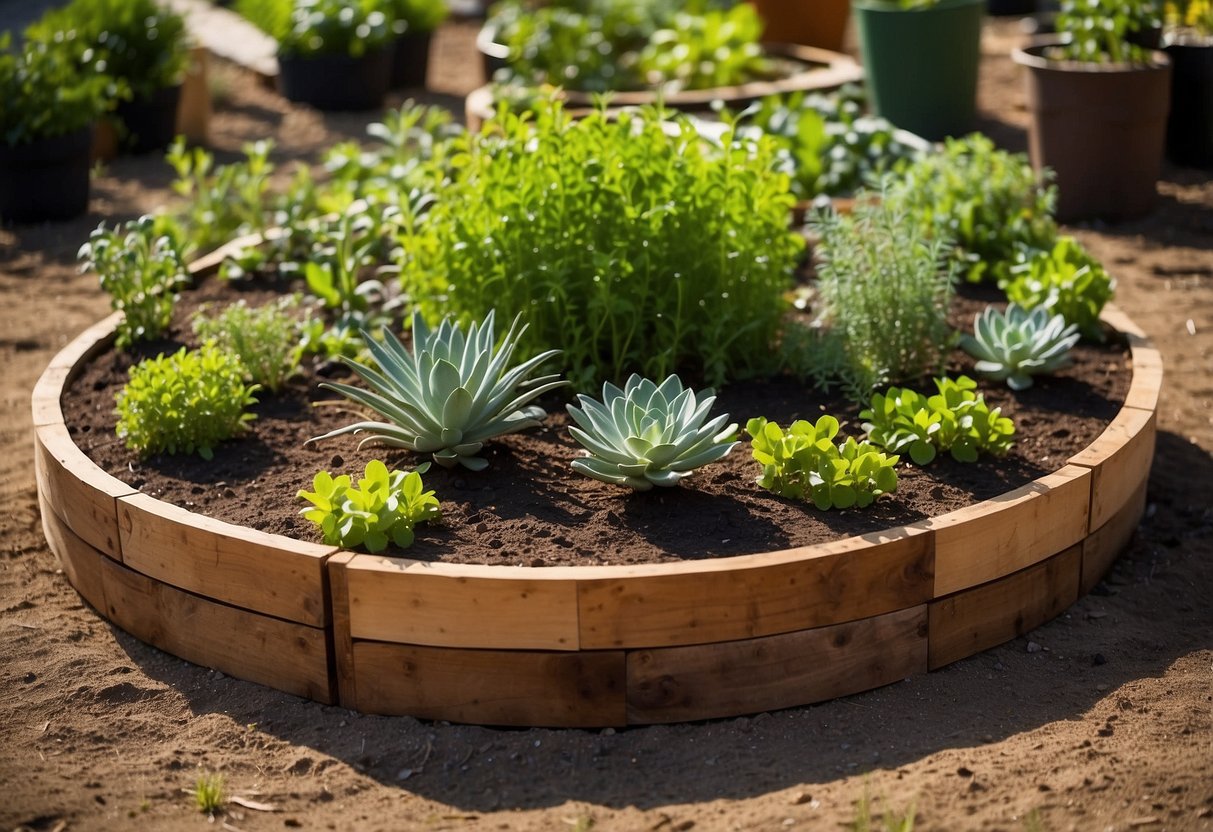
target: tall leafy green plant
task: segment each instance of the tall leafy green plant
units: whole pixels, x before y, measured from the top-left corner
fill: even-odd
[[[15,146],[76,132],[89,127],[126,88],[107,75],[85,73],[61,51],[44,42],[27,39],[19,49],[12,49],[10,33],[0,33],[0,127],[0,143]]]

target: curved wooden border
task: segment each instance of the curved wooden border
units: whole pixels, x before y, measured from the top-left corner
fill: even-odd
[[[788,77],[770,81],[756,81],[734,86],[672,92],[664,95],[648,90],[612,92],[609,97],[610,109],[656,104],[661,100],[669,109],[688,111],[708,111],[717,100],[737,108],[769,96],[800,92],[832,90],[849,83],[860,83],[863,79],[863,68],[849,55],[819,48],[794,44],[764,44],[763,49],[773,56],[788,59],[806,65],[806,69]],[[469,130],[475,131],[495,113],[494,85],[487,84],[469,93],[465,100],[465,120]],[[559,94],[572,114],[583,114],[594,107],[597,95],[574,91],[561,90]]]
[[[35,465],[46,536],[72,584],[105,617],[137,637],[183,658],[299,695],[361,711],[493,724],[597,727],[724,717],[810,703],[875,687],[941,666],[1008,640],[1055,616],[1093,586],[1130,539],[1144,508],[1162,369],[1159,353],[1123,313],[1109,307],[1103,319],[1129,339],[1134,375],[1125,405],[1099,438],[1055,472],[991,500],[908,526],[791,550],[729,558],[627,567],[533,568],[442,564],[345,552],[224,523],[149,498],[102,471],[77,448],[63,422],[59,399],[81,365],[113,340],[114,316],[87,330],[53,360],[34,389]],[[195,273],[215,268],[223,258],[222,251],[195,264]]]

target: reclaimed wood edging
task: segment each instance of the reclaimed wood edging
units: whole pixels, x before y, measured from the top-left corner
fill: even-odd
[[[64,424],[59,399],[80,366],[111,343],[117,315],[88,329],[53,359],[34,389],[35,467],[45,534],[69,581],[101,615],[137,638],[189,661],[304,697],[367,712],[487,724],[597,727],[674,722],[753,713],[856,693],[935,669],[1021,635],[1061,613],[1097,582],[1128,543],[1144,510],[1162,368],[1159,353],[1123,313],[1110,307],[1102,317],[1129,339],[1134,374],[1125,404],[1100,437],[1056,471],[990,500],[915,524],[797,549],[726,558],[623,567],[509,567],[434,563],[354,553],[240,527],[155,500],[102,471],[74,444]],[[193,264],[197,275],[217,267],[228,248]]]

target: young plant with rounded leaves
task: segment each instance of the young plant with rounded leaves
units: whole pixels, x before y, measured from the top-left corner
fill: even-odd
[[[343,356],[339,358],[371,387],[370,391],[342,383],[327,382],[320,385],[370,409],[389,421],[361,421],[308,440],[308,444],[346,434],[367,433],[362,444],[374,443],[432,454],[435,461],[447,468],[459,464],[471,470],[483,470],[488,462],[477,455],[486,440],[539,425],[547,413],[530,401],[566,383],[556,375],[528,378],[545,362],[559,353],[555,350],[546,351],[512,368],[509,364],[526,328],[516,316],[499,348],[495,347],[493,311],[481,323],[473,323],[466,334],[448,318],[432,331],[417,312],[412,319],[413,342],[411,351],[384,327],[381,343],[364,330],[363,339],[376,367],[371,367]]]
[[[273,392],[278,391],[299,366],[302,353],[301,335],[303,324],[300,315],[301,297],[295,294],[257,307],[250,307],[241,299],[213,315],[205,312],[196,316],[191,327],[202,340],[215,340],[219,345],[237,356],[254,382]]]
[[[301,510],[300,514],[320,527],[325,544],[348,548],[363,547],[372,554],[383,551],[390,542],[404,549],[414,542],[416,524],[437,521],[442,517],[439,503],[433,491],[424,490],[421,474],[428,468],[428,462],[411,471],[390,470],[377,458],[367,464],[364,475],[354,487],[349,475],[333,476],[327,471],[318,472],[313,479],[313,491],[299,490],[297,498],[307,500],[313,507]]]
[[[762,487],[790,499],[811,500],[818,509],[868,507],[879,496],[896,490],[898,481],[895,466],[899,460],[898,455],[887,455],[871,444],[848,437],[839,444],[834,444],[840,427],[836,418],[825,414],[815,423],[797,419],[786,431],[778,424],[759,416],[749,420],[745,429],[750,436],[754,459],[763,466],[763,473],[756,481]]]
[[[1097,259],[1089,255],[1075,238],[1067,236],[1059,239],[1050,250],[1034,252],[1022,258],[1020,263],[1013,267],[1009,279],[1000,283],[1009,300],[1027,309],[1043,308],[1051,314],[1061,314],[1067,323],[1077,325],[1083,337],[1093,341],[1103,341],[1104,335],[1099,316],[1104,306],[1113,296],[1115,283]]]
[[[255,416],[246,409],[258,402],[253,395],[260,387],[244,383],[245,369],[237,357],[208,342],[195,351],[183,347],[175,354],[144,360],[130,369],[128,382],[116,396],[117,436],[131,449],[145,456],[157,453],[196,453],[208,460],[213,458],[213,447],[221,441],[244,433]]]
[[[737,429],[736,423],[726,425],[728,413],[705,422],[716,397],[711,389],[697,393],[685,387],[676,375],[670,375],[660,385],[633,373],[622,389],[609,382],[604,382],[601,402],[583,394],[577,395],[579,407],[570,403],[566,408],[576,424],[569,428],[571,434],[589,453],[589,457],[574,460],[572,468],[599,481],[628,486],[636,490],[648,490],[655,486],[672,486],[693,470],[726,456],[737,444],[731,440]]]
[[[1018,392],[1033,385],[1032,375],[1053,373],[1071,364],[1069,350],[1081,337],[1076,324],[1067,324],[1062,314],[1051,315],[1045,307],[1028,311],[1012,302],[1003,312],[990,305],[974,318],[974,335],[961,335],[960,346],[977,360],[975,371],[984,377],[998,381],[1006,381],[1010,388]]]
[[[989,409],[983,395],[975,393],[976,382],[964,375],[956,379],[938,378],[934,380],[939,392],[927,397],[909,389],[891,387],[883,394],[873,394],[869,408],[861,411],[860,418],[867,420],[863,426],[872,444],[897,453],[907,451],[914,462],[920,466],[930,463],[939,451],[949,451],[958,462],[975,462],[982,451],[1003,456],[1010,448],[1015,430],[1011,419],[1001,416],[1001,408]]]

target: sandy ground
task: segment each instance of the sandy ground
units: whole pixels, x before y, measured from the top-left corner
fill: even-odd
[[[0,230],[0,363],[9,373],[0,411],[0,498],[5,506],[0,571],[0,829],[203,829],[208,823],[185,793],[203,772],[223,775],[228,793],[274,806],[272,813],[233,805],[212,823],[225,829],[777,830],[839,828],[856,818],[855,803],[869,793],[876,810],[916,811],[918,829],[1058,830],[1213,829],[1213,456],[1213,183],[1206,172],[1166,168],[1158,212],[1133,224],[1073,229],[1120,279],[1118,301],[1155,340],[1167,364],[1147,516],[1132,547],[1096,592],[1030,635],[924,677],[817,706],[709,723],[612,731],[499,730],[352,714],[232,679],[161,653],[106,624],[67,584],[41,534],[31,460],[29,392],[51,355],[108,310],[94,279],[76,274],[74,252],[98,221],[128,218],[166,203],[169,169],[154,159],[122,159],[99,175],[89,217],[70,223]],[[281,161],[307,159],[336,138],[360,135],[365,119],[295,111],[236,71],[222,70],[212,144],[229,159],[248,138],[275,136]],[[1017,30],[1006,22],[988,27],[982,87],[983,127],[1009,148],[1024,147],[1022,93],[1006,52]],[[431,99],[451,105],[478,80],[469,26],[443,30]]]

